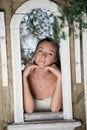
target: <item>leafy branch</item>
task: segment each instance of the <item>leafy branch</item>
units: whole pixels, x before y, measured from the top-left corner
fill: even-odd
[[[79,23],[81,27],[86,28],[87,28],[87,21],[85,21],[84,16],[85,13],[87,16],[87,2],[82,0],[68,0],[68,2],[67,6],[65,6],[61,5],[61,9],[60,12],[62,15],[62,17],[66,17],[68,21],[69,24],[73,24],[74,22],[75,21]]]

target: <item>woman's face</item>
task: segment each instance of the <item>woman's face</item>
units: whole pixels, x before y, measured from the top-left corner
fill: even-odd
[[[39,46],[38,46],[34,56],[35,58],[35,63],[41,68],[43,68],[54,63],[56,60],[56,48],[52,45],[53,44],[47,41],[43,41],[45,42],[40,43]]]

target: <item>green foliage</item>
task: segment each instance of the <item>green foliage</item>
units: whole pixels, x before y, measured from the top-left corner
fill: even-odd
[[[45,37],[49,35],[51,37],[52,34],[50,32],[52,31],[50,31],[52,28],[52,26],[51,26],[53,22],[51,19],[53,18],[53,14],[48,11],[50,10],[43,9],[37,8],[39,9],[34,9],[32,10],[28,13],[26,15],[22,21],[21,24],[25,23],[26,27],[27,27],[27,31],[32,34],[39,39]],[[27,21],[26,19],[27,16]]]
[[[72,10],[72,11],[74,14],[75,16],[75,12],[77,15],[81,14],[82,11],[86,13],[87,15],[87,1],[85,0],[69,0],[70,6]]]
[[[59,43],[61,38],[65,38],[64,33],[62,30],[63,26],[64,27],[63,23],[64,24],[62,21],[63,19],[62,17],[60,18],[55,17],[50,11],[46,9],[42,9],[38,8],[39,9],[34,9],[30,11],[30,12],[25,15],[21,22],[21,26],[19,26],[24,28],[25,25],[27,32],[28,30],[29,35],[31,33],[32,35],[38,39],[41,39],[45,37],[50,37],[56,40],[54,41],[57,43]]]
[[[75,21],[79,23],[81,27],[87,28],[87,23],[84,18],[84,14],[86,14],[87,16],[87,2],[86,2],[82,0],[68,0],[69,4],[66,6],[61,5],[60,13],[61,13],[63,18],[66,17],[69,23],[69,24],[73,24],[74,20]]]

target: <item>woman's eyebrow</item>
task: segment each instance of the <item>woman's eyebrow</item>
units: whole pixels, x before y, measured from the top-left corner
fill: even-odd
[[[55,51],[53,50],[48,50],[51,52],[55,54]]]
[[[39,47],[36,49],[45,49],[43,47]]]
[[[47,50],[49,51],[55,54],[55,51],[53,50]],[[38,47],[38,49],[45,49],[42,47]]]

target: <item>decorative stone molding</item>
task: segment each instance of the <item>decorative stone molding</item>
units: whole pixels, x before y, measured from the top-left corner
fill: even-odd
[[[74,37],[75,51],[75,60],[76,74],[76,83],[81,83],[81,56],[80,53],[81,55],[80,48],[80,44],[81,40],[80,42],[80,36],[79,23],[76,23],[75,21],[74,27],[75,25]]]
[[[46,121],[36,121],[28,123],[29,122],[18,124],[9,125],[8,130],[46,130],[44,129],[49,130],[74,130],[76,127],[81,126],[81,123],[74,120],[50,120]]]
[[[2,68],[2,86],[6,87],[7,85],[8,87],[8,73],[7,62],[7,58],[6,45],[6,38],[5,29],[5,25],[4,12],[0,11],[0,44],[1,54],[1,58],[2,64],[1,62]]]
[[[86,128],[87,126],[87,28],[85,29],[83,29],[83,34],[82,32],[83,35],[82,36],[83,50],[83,58],[84,72],[84,86],[85,100],[85,110],[86,114],[85,112],[86,118]],[[85,15],[85,19],[87,23],[87,15]]]

